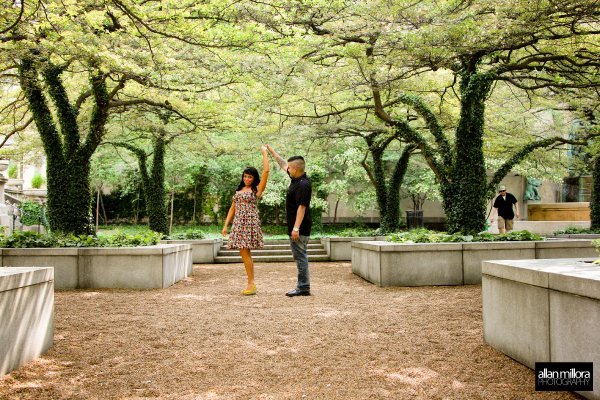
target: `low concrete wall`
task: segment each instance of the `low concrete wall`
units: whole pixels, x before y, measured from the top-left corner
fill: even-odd
[[[484,339],[487,343],[530,368],[534,368],[536,362],[590,362],[600,366],[600,281],[600,266],[584,262],[584,258],[573,259],[517,260],[485,261],[482,268],[483,276],[482,284]],[[600,379],[594,379],[594,392],[578,392],[585,398],[600,400]]]
[[[78,266],[78,248],[19,248],[11,249],[1,248],[0,253],[1,265],[4,267],[29,267],[33,266],[46,267],[54,267],[54,287],[60,289],[73,289],[79,287]]]
[[[0,376],[8,373],[27,362],[39,357],[47,351],[53,343],[54,325],[54,277],[52,268],[28,267],[30,268],[0,268]]]
[[[325,249],[331,261],[350,261],[352,258],[352,250],[351,243],[358,241],[386,241],[386,236],[372,236],[370,237],[325,237],[321,238],[321,242]]]
[[[168,244],[190,244],[192,247],[192,262],[195,264],[199,264],[203,263],[207,264],[214,263],[217,254],[222,245],[223,241],[220,237],[216,239],[186,240],[161,240],[161,243]]]
[[[525,230],[542,235],[553,235],[558,230],[565,229],[569,227],[576,227],[585,229],[589,229],[591,225],[590,221],[573,221],[569,220],[565,221],[553,221],[549,220],[543,221],[515,220],[514,223],[514,230]],[[494,225],[490,231],[492,233],[498,233],[497,225],[495,222]]]
[[[580,257],[592,257],[597,254],[590,240],[553,240],[551,241],[507,242],[436,243],[408,244],[378,241],[352,241],[352,268],[354,273],[379,286],[407,286],[481,284],[481,261],[493,259],[515,259],[560,258],[574,254]]]
[[[190,244],[160,244],[154,246],[110,248],[56,248],[0,249],[1,265],[7,267],[18,267],[45,266],[54,267],[54,288],[63,289],[88,288],[131,288],[142,289],[165,288],[192,274],[192,250]]]
[[[352,242],[352,269],[354,273],[380,286],[412,286],[435,285],[459,285],[463,283],[462,260],[462,243],[416,244],[402,244],[378,241],[368,241],[366,242]]]
[[[600,239],[600,234],[593,234],[589,233],[591,234],[559,234],[555,235],[556,238],[569,239],[587,239],[591,240]]]
[[[481,264],[483,260],[498,259],[534,259],[536,254],[536,242],[479,242],[475,243],[462,243],[463,257],[462,261],[463,269],[463,284],[477,284],[481,283]]]
[[[598,255],[590,239],[582,239],[580,240],[576,239],[572,240],[566,239],[568,240],[551,240],[540,242],[536,242],[536,253],[535,258],[538,259],[574,258],[589,257],[594,257]]]

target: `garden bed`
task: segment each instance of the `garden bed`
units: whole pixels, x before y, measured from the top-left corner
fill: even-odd
[[[581,257],[593,257],[597,253],[590,240],[553,240],[551,241],[528,241],[448,243],[397,243],[378,241],[358,241],[352,243],[352,269],[354,273],[379,286],[407,286],[481,284],[481,262],[486,260],[505,259],[523,259]]]
[[[594,265],[579,258],[572,259],[538,260],[517,260],[487,261],[483,263],[483,281],[482,285],[484,338],[487,343],[516,360],[533,369],[536,362],[590,362],[600,366],[600,271],[600,266]],[[593,392],[578,392],[583,396],[590,399],[600,399],[600,379],[595,379]]]
[[[153,246],[112,248],[106,247],[58,248],[0,248],[1,265],[7,267],[24,267],[41,266],[54,267],[55,289],[103,288],[125,288],[144,289],[165,288],[192,274],[192,247],[188,244],[159,244]]]

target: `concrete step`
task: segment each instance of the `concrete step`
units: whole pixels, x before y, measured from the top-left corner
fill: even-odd
[[[252,250],[252,257],[255,262],[294,262],[290,246],[289,240],[266,240],[264,248]],[[319,239],[314,239],[309,241],[307,246],[307,250],[309,261],[328,261],[329,257]],[[237,249],[228,249],[225,241],[215,258],[215,263],[241,263],[242,260]]]
[[[293,262],[293,256],[289,255],[283,255],[261,256],[252,254],[254,255],[252,257],[255,263],[285,262]],[[242,263],[241,257],[223,256],[216,256],[215,259],[215,263]],[[309,262],[325,261],[329,261],[329,256],[326,254],[322,255],[309,255]]]
[[[261,249],[254,250],[252,251],[263,250],[289,250],[290,248],[289,242],[288,244],[265,244],[265,246]],[[309,249],[322,249],[324,248],[320,243],[318,244],[314,243],[312,244],[308,244],[307,247]],[[226,246],[228,245],[222,245],[220,249],[222,251],[227,251],[231,250]]]
[[[268,239],[264,241],[265,245],[288,245],[289,247],[289,243],[290,243],[288,239]],[[322,240],[318,239],[310,239],[308,244],[310,245],[314,245],[315,244],[320,245]],[[228,239],[224,239],[223,241],[223,245],[226,246],[228,241]]]

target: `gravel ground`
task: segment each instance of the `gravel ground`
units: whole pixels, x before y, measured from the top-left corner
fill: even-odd
[[[193,276],[165,290],[81,290],[56,292],[54,346],[41,358],[0,379],[0,399],[396,399],[577,399],[576,394],[556,392],[534,392],[534,372],[483,343],[482,336],[481,286],[401,288],[379,288],[352,274],[350,264],[328,262],[311,264],[312,297],[287,298],[283,294],[295,286],[295,264],[259,264],[256,268],[258,295],[245,297],[238,293],[245,285],[245,273],[241,264],[195,266]]]

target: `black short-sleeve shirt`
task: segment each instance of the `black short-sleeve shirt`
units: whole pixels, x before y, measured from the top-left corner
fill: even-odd
[[[494,202],[493,207],[498,209],[498,215],[505,219],[514,219],[513,204],[517,204],[517,199],[512,194],[507,192],[505,198],[500,195],[496,198]]]
[[[309,236],[311,231],[312,223],[310,208],[310,204],[312,189],[310,181],[306,174],[304,174],[297,178],[292,178],[286,197],[286,215],[287,219],[288,235],[291,235],[296,218],[298,207],[303,204],[306,208],[305,215],[299,229],[300,235]]]

